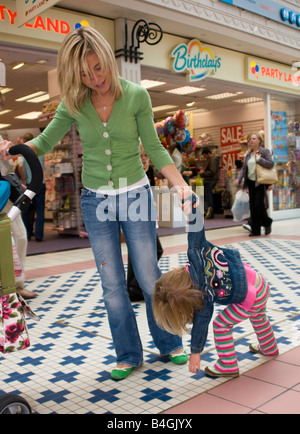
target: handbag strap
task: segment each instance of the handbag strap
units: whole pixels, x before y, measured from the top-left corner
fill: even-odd
[[[0,291],[2,296],[14,293],[16,292],[15,276],[14,269],[13,257],[12,244],[11,225],[11,221],[6,214],[0,214],[0,237],[1,241],[0,252],[0,274],[1,282]]]

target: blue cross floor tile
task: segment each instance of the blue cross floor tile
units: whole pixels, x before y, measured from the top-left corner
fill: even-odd
[[[133,305],[144,350],[144,363],[130,375],[130,388],[127,381],[117,382],[111,379],[110,373],[115,364],[115,353],[102,295],[101,280],[95,268],[86,270],[33,279],[26,282],[28,290],[37,290],[39,296],[29,302],[33,309],[41,318],[39,323],[28,320],[31,345],[27,350],[7,355],[1,359],[0,394],[11,393],[22,395],[29,403],[36,414],[112,414],[161,413],[174,406],[227,381],[223,378],[214,379],[206,377],[203,371],[205,366],[213,364],[217,357],[211,324],[209,330],[207,342],[201,357],[201,371],[195,375],[188,372],[188,366],[175,365],[160,355],[149,332],[144,301]],[[300,345],[300,292],[299,275],[300,241],[276,240],[270,238],[231,244],[233,248],[238,248],[243,259],[268,279],[271,289],[271,294],[267,309],[278,343],[280,354]],[[248,319],[232,329],[240,371],[243,374],[265,362],[265,358],[248,350],[249,344],[256,341],[256,336]],[[160,264],[163,272],[187,263],[186,251],[161,257]],[[188,350],[190,343],[190,334],[183,336],[184,347]],[[215,306],[214,317],[222,310],[222,306]]]

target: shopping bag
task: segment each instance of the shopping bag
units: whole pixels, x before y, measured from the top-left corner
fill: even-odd
[[[28,330],[25,318],[25,313],[34,319],[39,321],[39,319],[34,313],[22,297],[17,292],[0,297],[0,352],[5,353],[9,353],[22,350],[27,348],[30,346],[30,342]]]
[[[236,194],[235,200],[231,209],[233,216],[233,220],[236,221],[240,221],[246,219],[250,217],[249,198],[249,196],[247,192],[243,190],[239,190]]]
[[[271,168],[267,168],[257,163],[256,166],[256,171],[257,181],[259,184],[272,185],[278,182],[278,176],[277,171],[275,165]]]
[[[29,336],[25,318],[25,313],[36,320],[40,319],[34,313],[25,301],[16,291],[16,279],[22,277],[22,267],[17,270],[17,277],[15,277],[15,270],[14,266],[18,257],[13,258],[13,247],[11,231],[11,220],[4,214],[0,214],[0,233],[1,237],[0,256],[0,277],[1,281],[0,286],[0,352],[5,353],[22,350],[28,348],[30,344]]]

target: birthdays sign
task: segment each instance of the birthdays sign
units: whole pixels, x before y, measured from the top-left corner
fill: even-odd
[[[194,39],[187,44],[180,44],[173,50],[171,55],[174,59],[173,68],[175,72],[180,73],[187,71],[189,80],[190,82],[203,79],[212,73],[216,73],[221,66],[221,57],[214,57],[213,53],[210,48],[201,44],[198,40]]]

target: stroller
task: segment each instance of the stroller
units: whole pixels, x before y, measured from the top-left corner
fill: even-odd
[[[23,155],[30,167],[32,174],[32,179],[26,191],[18,197],[12,181],[7,177],[2,177],[0,181],[0,212],[5,206],[9,198],[14,204],[8,214],[0,214],[0,236],[1,240],[0,249],[0,351],[4,353],[9,353],[27,348],[30,344],[28,334],[25,318],[25,314],[37,320],[39,319],[32,311],[25,301],[16,291],[16,274],[21,270],[16,270],[16,261],[11,231],[11,223],[16,219],[19,214],[27,208],[32,199],[42,186],[43,174],[42,168],[36,155],[28,146],[19,144],[10,148],[8,152],[11,155]],[[25,399],[17,395],[6,394],[0,398],[0,414],[31,414],[31,408]]]

